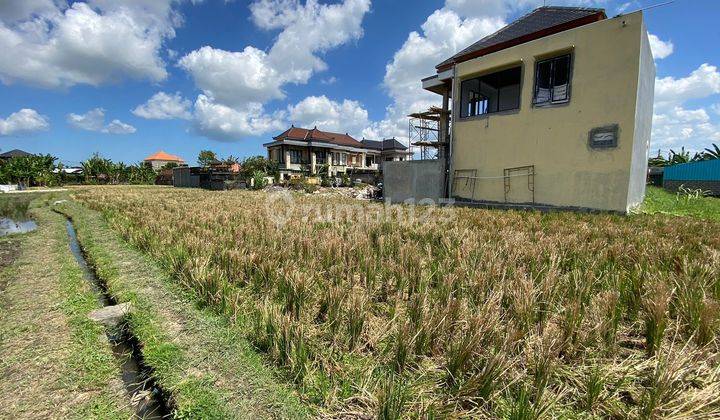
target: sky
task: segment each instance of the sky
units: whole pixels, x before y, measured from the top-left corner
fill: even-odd
[[[89,0],[1,0],[0,9],[0,151],[18,148],[34,153],[51,153],[67,165],[76,165],[94,153],[131,164],[161,149],[194,163],[200,150],[211,149],[221,157],[265,155],[263,144],[292,125],[348,133],[358,138],[407,138],[407,114],[440,104],[440,96],[422,90],[420,80],[435,73],[434,65],[542,4],[544,0],[330,0]],[[672,4],[645,11],[657,72],[651,155],[682,147],[696,151],[720,142],[720,30],[720,0],[677,0]],[[547,4],[605,8],[609,17],[657,4],[662,0],[547,0]]]

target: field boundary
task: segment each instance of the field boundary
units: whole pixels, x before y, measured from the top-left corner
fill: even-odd
[[[32,215],[39,224],[38,230],[18,237],[20,256],[12,265],[3,269],[3,276],[8,278],[7,287],[0,297],[0,371],[3,378],[0,388],[4,400],[0,405],[0,417],[17,418],[69,417],[74,418],[129,418],[132,414],[120,377],[120,370],[101,326],[87,318],[89,312],[99,307],[96,297],[84,278],[69,249],[62,216],[53,213],[45,207],[32,210]]]
[[[165,272],[149,258],[126,243],[110,228],[101,214],[76,203],[66,202],[54,207],[72,220],[87,258],[97,273],[107,284],[109,293],[119,301],[131,302],[133,309],[128,319],[131,328],[143,346],[142,351],[145,361],[155,372],[155,378],[160,386],[170,392],[176,418],[300,418],[308,416],[308,410],[291,388],[284,385],[272,368],[265,366],[262,359],[227,318],[209,310],[196,307],[195,299],[172,282]]]

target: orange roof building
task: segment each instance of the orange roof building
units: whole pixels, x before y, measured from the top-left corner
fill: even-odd
[[[169,163],[175,163],[181,165],[185,163],[184,159],[180,157],[175,155],[169,154],[161,150],[156,153],[146,157],[143,161],[147,163],[150,163],[153,169],[157,170],[163,167]]]

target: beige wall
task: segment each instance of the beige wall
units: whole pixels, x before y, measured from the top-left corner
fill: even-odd
[[[627,210],[634,137],[640,62],[641,40],[646,36],[641,12],[599,22],[537,40],[457,65],[454,92],[459,93],[461,80],[519,65],[523,68],[520,110],[461,119],[456,111],[453,115],[453,140],[451,175],[456,170],[476,170],[476,177],[493,179],[476,179],[474,193],[470,187],[472,182],[456,179],[451,186],[453,196],[488,201],[505,202],[503,169],[528,165],[535,165],[535,203],[623,211]],[[545,107],[532,107],[535,61],[569,51],[573,53],[571,98],[568,104]],[[590,129],[619,123],[618,147],[609,149],[591,149],[587,143]],[[510,177],[511,189],[509,202],[524,202],[533,200],[527,188],[527,177]],[[453,109],[458,112],[460,95],[456,94]],[[646,149],[646,139],[638,139]]]

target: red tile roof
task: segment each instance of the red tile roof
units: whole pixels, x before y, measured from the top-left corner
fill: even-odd
[[[184,162],[184,160],[178,156],[169,154],[161,150],[156,153],[145,158],[144,161],[167,161]]]
[[[348,134],[344,134],[321,131],[316,128],[310,129],[298,128],[294,126],[274,138],[274,140],[281,140],[288,139],[292,140],[324,142],[344,146],[362,148],[366,148],[363,144]]]

